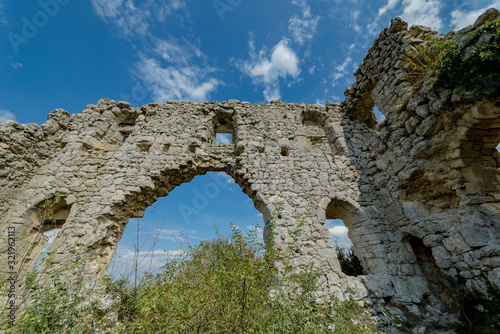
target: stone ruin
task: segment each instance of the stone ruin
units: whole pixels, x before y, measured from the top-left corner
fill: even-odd
[[[473,98],[466,92],[452,89],[431,93],[426,86],[412,84],[408,62],[408,51],[438,33],[422,26],[409,27],[398,17],[380,35],[355,73],[357,81],[345,91],[345,101],[324,105],[288,104],[278,101],[260,105],[237,101],[196,103],[171,101],[134,108],[127,102],[102,99],[76,115],[56,108],[43,125],[0,122],[0,224],[3,234],[15,229],[18,259],[26,253],[25,268],[34,268],[45,242],[39,232],[53,227],[35,217],[45,199],[61,194],[61,200],[54,208],[54,217],[61,230],[47,252],[54,263],[63,267],[69,258],[68,247],[75,246],[85,251],[88,276],[106,272],[129,218],[142,216],[146,208],[181,184],[209,171],[223,171],[230,175],[252,200],[267,222],[279,201],[283,209],[276,222],[277,243],[285,243],[301,217],[308,213],[307,223],[299,241],[301,248],[294,263],[298,266],[314,262],[327,267],[322,279],[335,287],[333,292],[345,299],[350,292],[377,313],[384,307],[392,313],[399,313],[408,331],[422,334],[434,326],[433,333],[448,329],[458,319],[450,306],[455,296],[450,279],[461,282],[470,291],[486,294],[486,281],[500,288],[500,191],[499,178],[500,156],[496,149],[500,141],[500,107],[487,97]],[[342,273],[326,224],[326,219],[342,218],[348,228],[354,251],[361,262],[366,275],[351,277]],[[462,42],[478,27],[500,16],[498,11],[490,8],[472,25],[457,32],[456,38]],[[216,133],[232,133],[233,144],[215,145]],[[1,245],[2,267],[7,261],[5,237]],[[379,123],[373,109],[375,105],[386,117]],[[483,43],[492,37],[485,35],[477,43]]]

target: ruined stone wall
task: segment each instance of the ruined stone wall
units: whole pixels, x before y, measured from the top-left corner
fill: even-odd
[[[286,104],[280,101],[259,105],[236,101],[202,103],[172,102],[133,108],[127,103],[103,99],[78,114],[71,115],[63,110],[52,111],[43,125],[0,122],[0,227],[6,232],[8,227],[15,228],[19,254],[28,254],[25,260],[27,269],[35,264],[44,245],[39,232],[50,228],[36,215],[45,199],[61,194],[63,200],[55,210],[62,229],[48,251],[48,256],[57,265],[63,266],[70,259],[69,247],[85,250],[88,275],[106,271],[129,218],[141,216],[147,207],[179,185],[209,171],[223,171],[233,177],[268,222],[277,202],[284,207],[277,221],[277,243],[286,242],[302,216],[309,214],[295,263],[299,266],[314,262],[327,267],[323,280],[335,286],[332,292],[345,299],[349,288],[377,313],[384,305],[392,312],[401,313],[413,332],[423,332],[432,322],[447,327],[457,319],[448,305],[455,295],[447,277],[463,281],[469,289],[484,290],[486,280],[500,287],[500,202],[497,146],[500,141],[500,108],[487,99],[471,99],[466,92],[451,89],[432,94],[425,85],[416,85],[411,79],[407,51],[436,33],[424,27],[408,27],[399,18],[381,33],[356,73],[357,82],[347,89],[345,102],[324,105]],[[350,239],[367,275],[352,278],[342,273],[325,222],[332,218],[342,218],[349,229]],[[215,132],[232,132],[233,145],[215,145]],[[498,16],[498,12],[491,12],[477,21],[479,25]],[[379,124],[373,110],[374,104],[387,118]],[[472,27],[458,33],[459,38],[466,38]],[[2,243],[2,262],[7,247]]]

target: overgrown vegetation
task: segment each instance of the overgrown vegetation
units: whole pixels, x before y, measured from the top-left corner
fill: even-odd
[[[434,74],[435,79],[432,85],[431,89],[435,91],[440,88],[450,88],[462,87],[468,91],[475,90],[475,94],[487,94],[495,98],[500,97],[500,88],[498,83],[500,82],[500,21],[496,20],[488,23],[474,31],[469,39],[463,44],[455,43],[445,50],[440,57],[440,60]],[[472,46],[479,41],[480,36],[488,41],[477,47]]]
[[[406,53],[409,60],[406,68],[407,78],[414,87],[419,87],[424,80],[430,78],[430,90],[434,92],[442,88],[460,88],[473,94],[474,98],[478,99],[485,97],[496,99],[500,97],[500,21],[496,20],[488,23],[474,31],[469,39],[463,42],[456,39],[453,33],[444,38],[437,36],[430,36],[421,44],[416,46]],[[481,37],[483,41],[480,46],[474,47]]]
[[[292,261],[296,255],[298,237],[305,220],[300,221],[288,244],[281,246],[274,244],[274,224],[277,212],[271,221],[271,230],[265,243],[259,243],[255,230],[245,235],[234,225],[230,237],[226,239],[217,233],[217,238],[210,242],[203,242],[196,246],[187,245],[185,252],[165,264],[161,273],[154,275],[146,273],[146,280],[137,291],[126,279],[106,280],[106,292],[92,291],[96,297],[90,297],[88,287],[83,287],[83,264],[76,252],[73,260],[77,274],[71,282],[63,280],[60,272],[53,266],[48,266],[42,280],[39,273],[33,273],[25,283],[30,302],[26,303],[14,327],[4,324],[7,333],[240,333],[377,333],[376,326],[371,323],[370,316],[354,299],[342,302],[328,293],[329,286],[320,285],[321,268],[313,266],[303,267],[298,270]],[[105,298],[114,300],[114,304],[103,307],[101,299]],[[317,295],[318,291],[324,291],[323,296]]]
[[[434,74],[438,68],[442,67],[442,56],[456,41],[452,35],[445,38],[443,38],[436,36],[428,36],[422,44],[416,45],[408,51],[406,55],[409,59],[407,66],[407,78],[413,87],[417,87],[426,79]]]

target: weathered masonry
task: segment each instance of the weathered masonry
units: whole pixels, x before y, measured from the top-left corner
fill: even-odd
[[[409,28],[401,19],[394,19],[375,42],[355,75],[358,81],[346,90],[344,103],[328,103],[324,106],[273,102],[266,106],[233,100],[208,103],[170,102],[134,108],[125,102],[103,99],[74,115],[60,109],[52,111],[43,125],[0,122],[0,166],[1,230],[6,236],[8,227],[15,227],[18,243],[17,254],[27,254],[24,267],[35,266],[44,242],[33,248],[28,247],[50,226],[36,215],[45,199],[61,194],[61,199],[53,209],[57,225],[62,229],[48,251],[52,261],[62,266],[69,260],[68,246],[85,251],[88,273],[106,272],[125,227],[131,217],[140,217],[147,207],[179,185],[209,171],[225,171],[238,183],[267,221],[279,201],[284,207],[277,221],[277,242],[285,242],[300,218],[309,213],[296,262],[297,266],[314,262],[328,266],[323,278],[337,287],[335,293],[343,297],[349,288],[377,312],[384,305],[409,320],[413,332],[422,332],[433,322],[445,327],[456,320],[448,305],[455,295],[448,277],[461,282],[470,290],[485,291],[486,282],[500,287],[500,193],[499,176],[500,156],[495,147],[500,143],[500,108],[486,96],[472,96],[467,92],[452,88],[434,93],[412,82],[407,51],[437,34],[428,28],[416,26]],[[366,274],[357,278],[342,274],[325,222],[329,218],[342,218],[349,229],[349,234]],[[499,16],[497,10],[488,10],[475,24],[458,32],[456,38],[463,41],[478,27]],[[232,133],[233,144],[215,145],[215,133]],[[375,105],[387,118],[379,124],[373,109]],[[2,264],[6,262],[6,244],[2,239]],[[476,44],[486,43],[491,36],[484,34]]]

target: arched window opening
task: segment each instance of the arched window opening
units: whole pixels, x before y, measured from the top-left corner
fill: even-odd
[[[34,268],[36,269],[47,253],[47,251],[66,221],[70,213],[71,207],[67,204],[65,199],[58,196],[46,199],[40,204],[32,216],[33,227],[30,233],[30,249],[27,254],[22,265],[31,265],[35,264]]]
[[[439,268],[432,253],[432,249],[426,246],[420,238],[413,236],[409,236],[407,239],[407,243],[408,247],[413,253],[415,255],[416,261],[423,275],[428,280],[430,291],[446,305],[452,305],[454,301],[453,285],[444,273]]]
[[[352,216],[347,209],[348,205],[342,201],[333,201],[328,207],[326,211],[326,223],[331,237],[334,244],[338,259],[343,273],[350,276],[364,275],[364,271],[359,259],[354,253],[353,248],[353,244],[348,234],[349,230],[348,226],[352,226]]]
[[[264,226],[264,220],[260,212],[255,209],[252,199],[247,196],[231,176],[223,172],[209,172],[204,175],[195,176],[190,182],[183,183],[175,188],[166,196],[160,198],[146,210],[143,218],[134,218],[129,221],[118,245],[109,269],[110,275],[115,278],[126,278],[131,286],[136,287],[140,285],[146,272],[154,274],[162,272],[162,266],[171,260],[183,255],[189,246],[193,247],[202,241],[210,241],[217,237],[214,223],[221,235],[228,236],[231,232],[231,223],[234,223],[244,234],[258,225],[257,233],[261,243]]]

